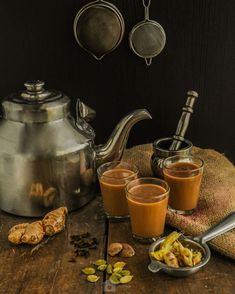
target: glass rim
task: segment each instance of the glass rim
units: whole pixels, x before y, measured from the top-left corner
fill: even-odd
[[[185,159],[183,158],[195,159],[199,161],[200,161],[200,165],[196,168],[188,170],[177,170],[177,173],[194,172],[199,170],[203,168],[204,166],[204,160],[198,157],[190,155],[173,155],[175,156],[171,156],[164,159],[163,164],[163,169],[169,170],[173,170],[175,169],[171,167],[173,166],[166,166],[166,161],[172,159],[177,158],[181,159],[179,158]],[[181,162],[180,160],[179,160],[172,163],[170,164],[172,165],[176,163]],[[195,165],[197,165],[196,162]],[[181,161],[184,162],[186,161]]]
[[[98,176],[102,176],[102,177],[111,179],[120,180],[127,179],[138,175],[139,171],[138,167],[135,164],[120,160],[121,161],[112,161],[104,163],[97,168],[97,172]],[[134,167],[135,170],[131,169],[129,169],[132,173],[131,175],[120,177],[116,177],[104,175],[100,170],[101,168],[115,163],[118,165],[119,164],[125,164],[129,166]],[[116,168],[109,168],[111,169],[107,169],[107,170],[111,170]],[[126,169],[128,170],[128,168]]]
[[[149,198],[154,199],[162,198],[163,197],[169,193],[170,189],[170,187],[168,183],[164,180],[159,178],[151,177],[139,177],[141,178],[134,179],[127,184],[125,188],[126,193],[126,197],[128,197],[128,193],[129,194],[134,197],[138,199],[140,199],[143,197],[135,194],[132,194],[129,190],[129,185],[134,182],[137,181],[145,180],[150,181],[157,181],[165,184],[166,186],[166,188],[161,186],[162,188],[166,190],[166,191],[161,194],[149,196]],[[160,185],[152,183],[153,185],[155,185],[160,186]],[[152,182],[149,182],[150,185],[151,183]],[[149,184],[148,183],[144,183],[147,184]],[[142,185],[141,183],[140,185]]]

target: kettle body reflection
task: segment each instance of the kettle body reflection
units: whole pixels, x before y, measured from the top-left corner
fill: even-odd
[[[95,146],[94,142],[95,134],[88,121],[94,117],[96,112],[78,100],[77,105],[77,115],[76,119],[71,116],[70,109],[70,99],[60,91],[52,90],[48,91],[43,88],[44,83],[40,81],[25,82],[26,90],[8,96],[2,103],[3,116],[0,121],[0,208],[5,211],[16,215],[36,217],[42,216],[49,211],[60,206],[67,206],[70,211],[77,209],[90,201],[95,196],[96,167],[104,162],[120,159],[126,144],[131,127],[140,120],[151,118],[147,110],[142,109],[133,111],[122,119],[116,127],[105,145]]]

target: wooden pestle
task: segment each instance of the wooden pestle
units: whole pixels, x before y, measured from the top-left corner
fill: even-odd
[[[169,150],[176,150],[180,149],[181,144],[184,139],[184,136],[188,127],[191,115],[193,112],[193,106],[196,98],[198,98],[198,93],[195,91],[192,90],[187,92],[188,97],[187,98],[185,105],[182,109],[183,111],[179,121],[177,127],[175,134],[173,137],[173,140],[169,148]]]

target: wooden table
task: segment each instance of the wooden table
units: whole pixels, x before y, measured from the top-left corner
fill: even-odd
[[[8,294],[17,293],[43,294],[78,293],[84,294],[95,293],[171,293],[216,293],[220,294],[225,293],[235,293],[235,262],[212,251],[212,257],[208,265],[199,272],[187,278],[177,278],[171,277],[162,273],[153,274],[148,271],[147,266],[149,262],[148,255],[148,246],[134,242],[131,236],[130,229],[130,225],[128,221],[116,223],[108,223],[105,218],[99,195],[92,202],[79,210],[70,214],[67,220],[66,229],[62,232],[55,236],[37,250],[32,251],[32,247],[28,245],[13,245],[8,242],[7,237],[7,232],[9,228],[15,224],[22,222],[29,221],[29,219],[16,217],[0,211],[0,293]],[[87,266],[92,262],[100,258],[108,259],[111,264],[122,258],[111,258],[107,257],[107,243],[116,242],[126,242],[133,245],[136,251],[136,255],[131,258],[126,258],[127,266],[133,274],[134,278],[130,283],[111,287],[106,281],[107,277],[102,273],[99,281],[93,284],[86,281],[81,269]],[[77,257],[76,262],[69,262],[73,248],[70,242],[70,235],[84,233],[88,231],[99,240],[98,249],[90,250],[91,254],[89,258]]]

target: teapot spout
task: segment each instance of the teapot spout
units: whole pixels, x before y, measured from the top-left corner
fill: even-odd
[[[145,109],[140,109],[132,112],[127,115],[119,122],[110,136],[108,140],[104,145],[100,145],[96,147],[96,163],[97,167],[102,164],[106,162],[111,161],[120,160],[127,142],[130,131],[134,124],[135,124],[139,121],[146,119],[150,119],[152,118],[149,112]]]

